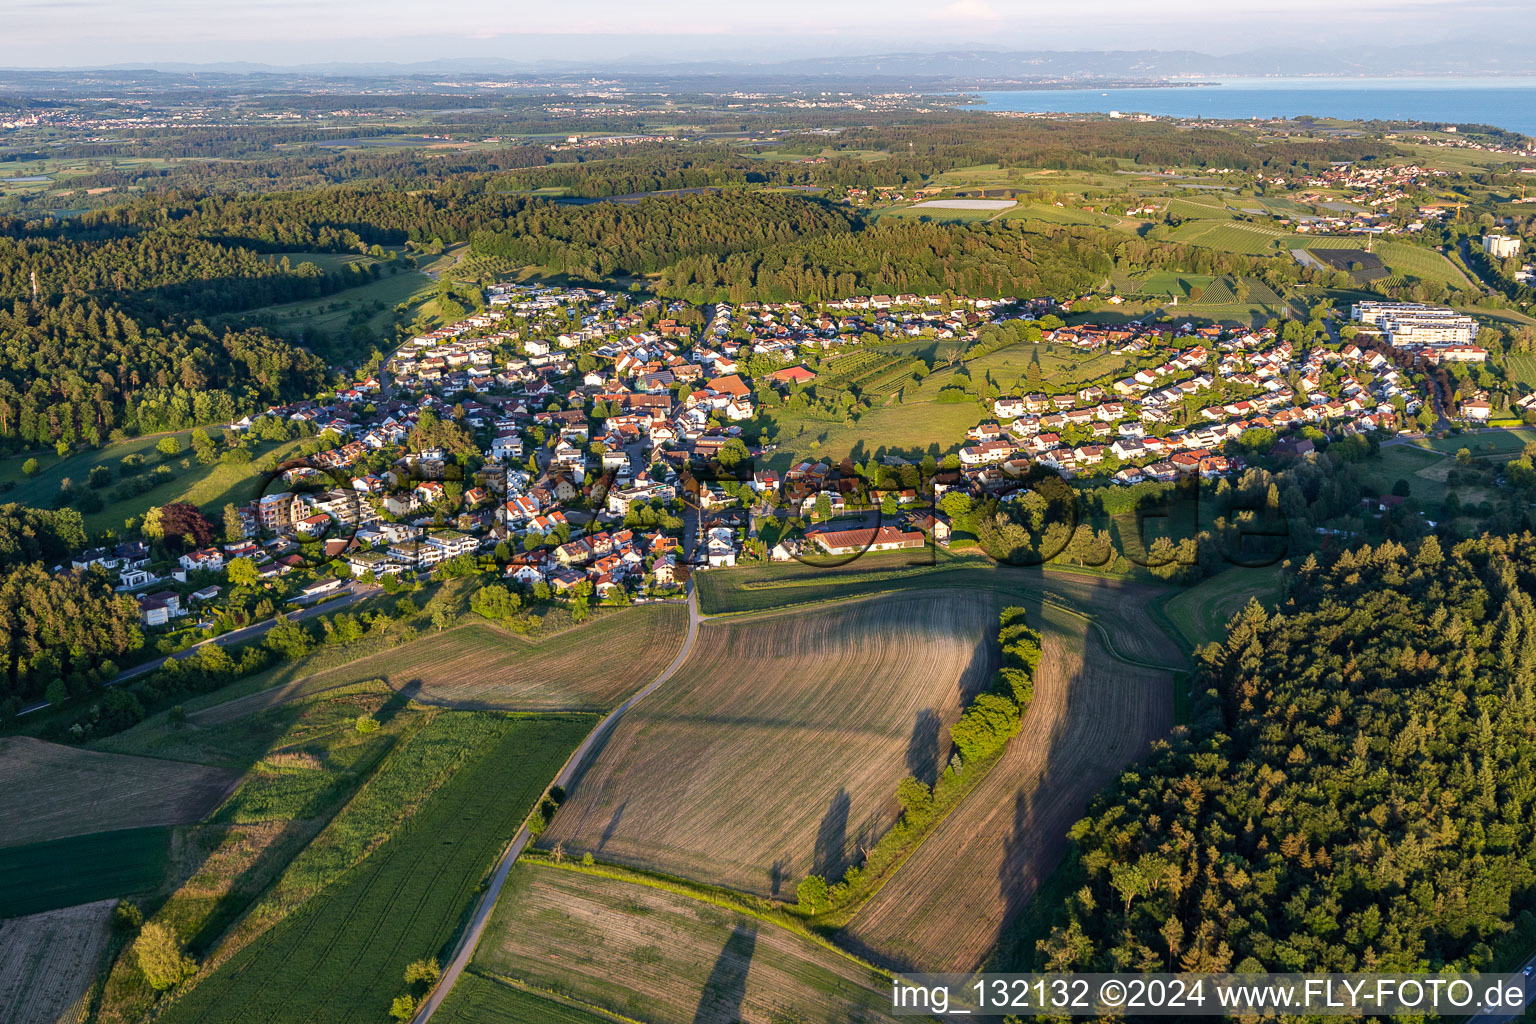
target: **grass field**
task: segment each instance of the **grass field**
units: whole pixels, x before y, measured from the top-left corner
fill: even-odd
[[[1492,457],[1519,454],[1526,444],[1536,441],[1536,428],[1527,427],[1483,429],[1439,437],[1422,438],[1413,443],[1418,446],[1453,455],[1462,448],[1468,449],[1474,457]]]
[[[687,625],[687,611],[683,605],[651,604],[605,615],[593,623],[532,642],[483,622],[474,622],[426,637],[325,673],[321,681],[380,678],[397,690],[423,702],[453,707],[514,710],[595,710],[611,708],[662,670],[679,650]]]
[[[190,455],[191,431],[176,432],[185,453],[165,463],[176,475],[141,494],[116,501],[112,498],[117,485],[120,460],[129,455],[143,455],[145,476],[163,461],[154,446],[166,435],[153,435],[78,451],[61,460],[52,450],[0,459],[0,483],[10,482],[15,485],[0,496],[0,501],[19,502],[37,507],[50,507],[63,479],[69,478],[76,489],[85,489],[91,468],[104,465],[113,471],[113,483],[99,492],[106,504],[102,511],[82,516],[87,533],[109,528],[122,529],[125,518],[140,515],[149,507],[182,500],[211,511],[215,522],[224,503],[242,504],[257,497],[262,473],[257,462],[274,465],[299,447],[298,441],[254,445],[252,462],[238,466],[221,463],[203,465]],[[41,469],[30,479],[21,474],[26,458],[36,458]],[[211,436],[219,432],[210,427]]]
[[[220,726],[139,734],[139,747],[178,757],[204,759],[239,767],[246,774],[236,792],[206,820],[177,831],[171,847],[171,880],[165,900],[149,902],[154,922],[173,928],[195,957],[204,958],[226,932],[284,872],[396,744],[415,735],[432,713],[409,706],[380,682],[290,702]],[[124,959],[110,973],[100,1001],[98,1020],[106,1023],[141,1019],[153,1007],[154,995],[130,961]],[[364,714],[381,723],[372,733],[359,733],[354,723]],[[319,848],[337,848],[333,834]],[[387,775],[377,788],[389,788]],[[344,854],[330,861],[346,863]]]
[[[1279,566],[1263,569],[1232,568],[1170,597],[1162,606],[1168,618],[1192,647],[1222,640],[1226,634],[1226,624],[1254,597],[1269,611],[1274,611],[1280,597]]]
[[[1158,270],[1133,286],[1135,293],[1169,298],[1178,297],[1181,301],[1187,300],[1195,288],[1205,289],[1216,279],[1210,275],[1188,274]]]
[[[15,846],[116,829],[176,824],[199,820],[231,791],[237,776],[228,771],[171,761],[94,752],[23,737],[0,738],[0,847]]]
[[[909,773],[933,779],[950,751],[947,730],[970,695],[988,683],[997,658],[989,638],[995,609],[989,594],[915,593],[804,613],[704,624],[693,653],[666,687],[621,719],[596,759],[570,786],[567,801],[539,842],[613,861],[763,894],[786,894],[808,873],[837,877],[894,821],[896,782]]]
[[[1035,203],[1026,203],[1005,212],[1000,219],[1037,221],[1050,224],[1081,225],[1114,228],[1121,224],[1121,218],[1096,211]]]
[[[267,319],[279,330],[336,334],[352,329],[355,314],[374,334],[382,333],[392,321],[395,308],[402,303],[411,308],[406,320],[412,319],[435,294],[436,282],[422,271],[403,271],[395,274],[386,273],[376,280],[318,298],[252,309],[231,318],[249,317]],[[289,254],[291,261],[316,260],[316,254]]]
[[[986,410],[975,401],[947,404],[925,399],[879,405],[863,413],[854,424],[808,416],[783,409],[773,410],[777,449],[768,460],[769,467],[782,470],[808,457],[829,458],[836,462],[860,447],[864,450],[919,455],[931,453],[938,457],[960,448],[966,431],[983,419]]]
[[[1506,362],[1512,379],[1528,390],[1536,390],[1536,354],[1512,354],[1506,357]]]
[[[475,969],[649,1024],[735,1024],[739,1021],[839,1024],[888,1020],[889,983],[877,973],[843,955],[784,928],[692,898],[635,882],[533,862],[522,862],[512,874],[477,953]]]
[[[434,1019],[450,1024],[612,1024],[612,1019],[559,1003],[481,974],[472,968],[460,975],[449,995],[434,1015]]]
[[[1036,694],[1022,725],[986,778],[937,828],[860,911],[839,939],[879,964],[930,971],[968,972],[981,964],[1006,927],[1016,918],[1068,848],[1067,830],[1082,815],[1089,800],[1173,726],[1173,709],[1169,673],[1136,668],[1114,659],[1081,619],[1051,607],[1029,620],[1045,633],[1044,655],[1036,676]]]
[[[392,997],[405,991],[404,966],[420,957],[444,957],[480,882],[568,754],[595,722],[589,715],[517,717],[491,713],[441,712],[400,754],[425,738],[458,751],[459,762],[412,815],[370,841],[361,836],[369,822],[349,822],[349,811],[375,787],[372,781],[323,834],[356,833],[366,854],[204,979],[158,1018],[168,1024],[185,1021],[260,1024],[384,1019]],[[322,853],[293,868],[315,874],[335,858]],[[409,789],[394,799],[411,798]]]
[[[46,842],[0,849],[0,919],[32,914],[104,899],[150,891],[162,884],[169,863],[170,827],[156,827],[99,832]]]
[[[1412,444],[1395,444],[1381,448],[1377,455],[1360,463],[1361,482],[1372,494],[1389,494],[1398,480],[1406,480],[1410,487],[1410,495],[1423,503],[1439,504],[1446,497],[1445,471],[1454,467],[1454,460]]]
[[[1169,591],[1163,587],[1062,571],[998,566],[982,555],[955,555],[942,548],[935,551],[933,560],[915,563],[905,556],[926,554],[919,551],[866,556],[837,568],[815,567],[796,562],[701,573],[696,578],[701,607],[708,614],[767,610],[915,590],[996,591],[1005,603],[1052,604],[1090,615],[1108,632],[1115,654],[1156,665],[1182,665],[1182,650],[1147,613],[1148,604],[1163,600]]]
[[[0,922],[0,1024],[36,1024],[75,1020],[84,1008],[84,1001],[99,968],[109,940],[108,922],[116,900],[109,899]]]

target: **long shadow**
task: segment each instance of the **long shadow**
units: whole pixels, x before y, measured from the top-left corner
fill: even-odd
[[[278,877],[297,851],[294,841],[309,842],[346,804],[348,797],[359,789],[400,740],[393,735],[374,749],[372,758],[349,774],[338,775],[310,796],[248,865],[231,879],[198,928],[185,937],[189,951],[199,956],[208,952],[244,912]],[[183,848],[196,854],[180,867],[189,878],[214,856],[231,829],[240,828],[238,811],[240,790],[201,823],[206,827],[220,830],[218,843],[187,842]],[[409,699],[394,693],[375,715],[386,724],[404,708]],[[304,712],[304,703],[280,706],[284,732]],[[245,774],[271,750],[261,752],[241,767]],[[271,715],[280,709],[266,709],[253,713]],[[259,792],[252,798],[260,800]]]
[[[1050,907],[1033,905],[1041,893],[1055,894],[1046,884],[1071,847],[1067,832],[1099,791],[1111,784],[1122,769],[1147,754],[1141,742],[1131,747],[1128,739],[1084,752],[1081,737],[1068,725],[1103,712],[1093,704],[1111,695],[1085,693],[1092,660],[1065,682],[1066,713],[1043,735],[1030,729],[1028,713],[1021,733],[1010,741],[1010,749],[979,788],[965,797],[966,802],[985,801],[987,806],[1011,803],[1012,815],[1001,838],[1001,858],[976,865],[974,871],[994,874],[998,924],[987,968],[999,970],[1024,969],[1032,962],[1033,943],[1050,917]],[[898,970],[954,969],[915,961],[883,944],[874,947],[846,928],[837,935],[838,944],[880,966]],[[1044,629],[1039,600],[1025,596],[1042,582],[1036,569],[1032,586],[1016,591],[1025,599],[1009,601],[1026,607],[1031,625]],[[953,819],[925,840],[925,844],[953,841],[952,829],[965,827],[965,803]],[[1014,745],[1029,743],[1039,752],[1022,764]],[[1091,648],[1102,646],[1085,624],[1068,627],[1083,630],[1083,642]],[[1016,568],[1021,584],[1029,580],[1028,571]],[[973,891],[975,899],[984,899],[980,884]],[[1065,793],[1071,796],[1070,806],[1060,798]],[[1102,673],[1094,680],[1103,686]]]
[[[814,847],[812,873],[830,880],[840,879],[847,868],[846,850],[851,799],[846,789],[840,788],[832,800],[819,826]]]
[[[694,1024],[733,1024],[741,1019],[741,1011],[746,993],[746,983],[755,947],[755,929],[738,923],[726,942],[704,986],[694,1017]]]
[[[626,714],[616,721],[610,723],[594,740],[583,759],[575,766],[571,776],[564,788],[565,796],[562,807],[571,803],[572,798],[602,754],[616,732],[631,715]],[[554,842],[547,830],[543,835],[532,840],[532,846],[547,850]],[[570,831],[571,836],[580,834],[585,823],[584,819],[577,822]],[[618,821],[616,815],[608,822],[608,827],[616,829]],[[611,838],[611,833],[605,833],[604,842]],[[572,813],[566,809],[565,814]]]
[[[908,773],[931,787],[938,778],[940,753],[939,746],[941,720],[934,708],[925,708],[917,713],[906,753],[906,765]]]
[[[615,833],[627,807],[627,799],[615,809],[598,842],[597,849],[600,853],[604,849]]]

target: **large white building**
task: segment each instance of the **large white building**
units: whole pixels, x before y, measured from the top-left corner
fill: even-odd
[[[1475,341],[1479,326],[1475,319],[1448,308],[1415,303],[1366,301],[1353,304],[1351,318],[1380,329],[1394,347],[1468,345]]]
[[[1519,254],[1521,247],[1521,238],[1499,234],[1483,235],[1482,242],[1483,250],[1498,259],[1512,258]]]

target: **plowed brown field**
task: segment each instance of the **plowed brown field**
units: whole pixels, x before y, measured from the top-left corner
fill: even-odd
[[[798,880],[813,872],[836,877],[894,821],[896,784],[907,774],[932,775],[949,755],[948,729],[971,694],[987,685],[996,666],[994,597],[984,591],[911,592],[823,608],[703,624],[695,650],[671,681],[624,716],[586,770],[578,777],[540,845],[564,844],[565,850],[764,894],[791,893]]]
[[[238,779],[238,772],[173,761],[89,751],[22,737],[0,738],[0,848],[96,832],[148,826],[180,824],[198,820],[223,800]]]
[[[1126,665],[1107,654],[1099,634],[1080,619],[1049,607],[1043,612],[1044,654],[1037,676],[1035,697],[1021,728],[984,781],[935,830],[853,919],[840,940],[866,957],[894,968],[936,972],[967,972],[977,967],[1066,852],[1068,828],[1082,815],[1090,799],[1173,727],[1170,674]]]

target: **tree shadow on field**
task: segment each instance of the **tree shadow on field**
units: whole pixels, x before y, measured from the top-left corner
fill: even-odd
[[[840,788],[834,797],[819,826],[814,847],[812,873],[829,880],[840,879],[847,867],[846,849],[851,798],[846,789]]]
[[[615,809],[597,845],[597,849],[600,853],[612,838],[616,831],[626,809],[628,801],[626,800]]]
[[[695,1024],[733,1024],[741,1019],[741,1010],[745,998],[747,978],[755,948],[755,929],[738,923],[724,945],[705,984],[693,1019]]]
[[[782,858],[774,860],[770,867],[770,895],[776,898],[780,893],[784,881],[787,876],[787,862]]]
[[[931,787],[937,781],[940,755],[939,744],[942,720],[933,708],[924,708],[916,715],[906,754],[907,773]]]

